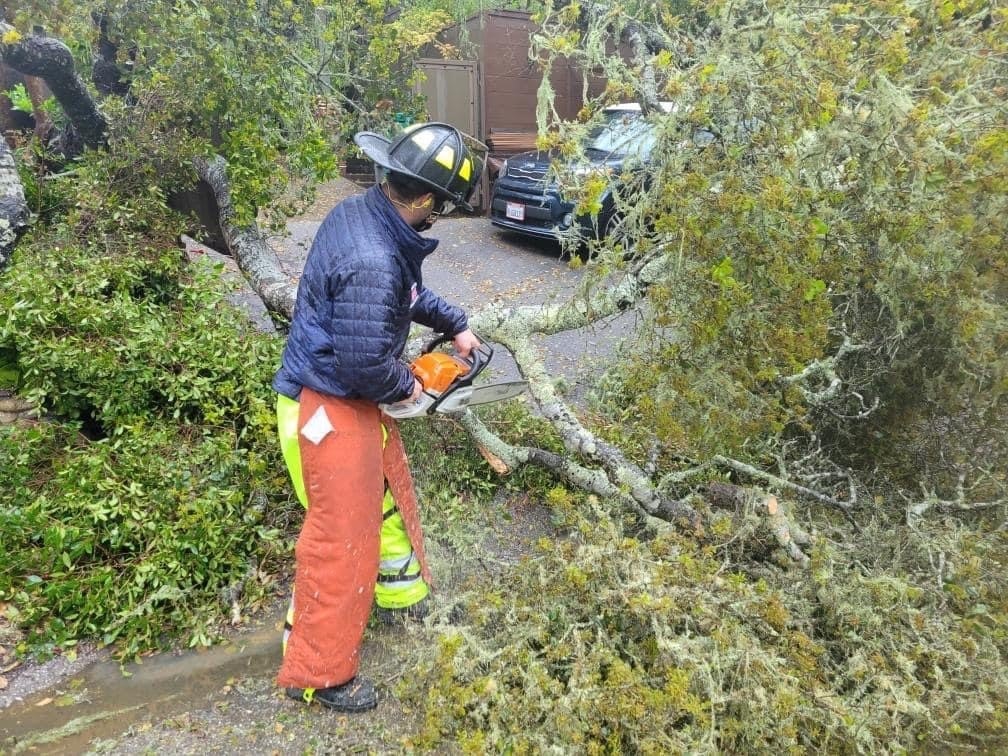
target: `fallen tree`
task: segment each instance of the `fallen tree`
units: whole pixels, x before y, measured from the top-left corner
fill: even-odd
[[[673,477],[680,484],[721,469],[795,493],[847,511],[847,503],[719,455],[705,465],[657,480],[622,451],[582,425],[575,410],[559,395],[546,368],[543,354],[532,342],[533,335],[547,335],[585,328],[600,320],[640,304],[663,261],[653,259],[630,270],[617,285],[597,290],[591,299],[576,298],[560,305],[521,307],[490,306],[471,316],[470,323],[479,333],[508,349],[523,376],[528,379],[536,410],[554,426],[568,454],[560,454],[540,448],[510,444],[494,433],[471,411],[464,412],[458,420],[497,471],[505,474],[524,464],[538,465],[575,487],[600,496],[617,508],[624,508],[639,515],[643,521],[662,531],[672,522],[694,530],[703,526],[701,516],[687,500],[671,497]],[[228,250],[268,308],[286,321],[291,318],[297,286],[284,274],[275,251],[253,224],[237,229],[231,221],[228,180],[223,159],[200,163],[198,173],[212,187],[219,207]],[[808,563],[797,543],[810,543],[799,526],[789,525],[776,505],[754,509],[771,520],[783,548],[799,562]],[[709,501],[719,505],[725,497],[713,496]]]
[[[542,140],[574,156],[595,109],[609,102],[640,99],[658,134],[648,182],[619,195],[621,222],[611,242],[592,247],[583,289],[568,302],[540,307],[489,306],[471,318],[478,331],[510,350],[531,386],[536,418],[511,425],[466,413],[458,423],[499,471],[548,470],[558,483],[535,489],[564,529],[519,564],[503,566],[469,604],[469,621],[444,634],[435,657],[419,660],[414,681],[425,719],[415,745],[434,748],[447,739],[478,751],[607,747],[627,751],[887,750],[995,738],[1005,722],[1004,435],[1004,179],[1003,16],[972,6],[946,12],[924,3],[894,3],[865,10],[833,4],[792,9],[740,3],[669,8],[620,6],[546,13],[541,51],[604,67],[611,86],[571,124],[554,119],[545,97]],[[176,240],[199,231],[167,210],[165,196],[199,178],[212,189],[225,246],[282,324],[290,313],[295,291],[255,223],[261,197],[278,198],[270,176],[306,156],[281,140],[298,130],[288,111],[271,113],[285,125],[274,134],[243,107],[270,93],[254,75],[235,79],[248,88],[239,103],[210,88],[196,94],[235,117],[216,121],[185,105],[186,63],[173,87],[138,64],[130,73],[131,105],[110,97],[106,146],[85,153],[73,173],[26,186],[49,214],[23,237],[0,294],[7,311],[0,347],[17,352],[23,397],[70,422],[12,431],[0,448],[0,463],[14,500],[4,523],[0,590],[41,645],[98,633],[128,654],[157,643],[162,630],[209,643],[217,604],[255,603],[269,588],[268,554],[284,552],[286,480],[272,437],[268,382],[280,340],[253,334],[223,302],[212,276],[183,262]],[[549,378],[532,336],[578,328],[631,307],[642,314],[630,348],[601,382],[589,414],[570,404]],[[179,6],[173,19],[213,65],[222,65],[196,19]],[[586,210],[595,204],[600,181],[564,174]],[[605,43],[630,28],[633,58],[613,57]],[[655,97],[679,102],[669,115],[652,108]],[[717,136],[703,147],[689,138],[698,127]],[[253,26],[239,26],[234,39],[253,44]],[[254,56],[248,66],[263,77],[271,68]]]

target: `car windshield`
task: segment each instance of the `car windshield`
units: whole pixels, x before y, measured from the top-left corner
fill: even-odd
[[[652,125],[636,111],[627,111],[611,110],[603,112],[604,122],[590,131],[584,143],[584,147],[587,152],[614,157],[634,156],[643,159],[647,157],[655,144],[655,131]]]

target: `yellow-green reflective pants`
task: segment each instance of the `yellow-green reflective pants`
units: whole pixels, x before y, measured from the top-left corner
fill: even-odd
[[[378,606],[388,609],[399,609],[413,605],[428,595],[430,589],[420,575],[420,566],[408,537],[403,520],[396,507],[391,492],[386,488],[382,504],[383,518],[380,534],[380,554],[379,575],[375,590],[375,599]],[[307,508],[308,502],[304,484],[298,435],[299,402],[278,394],[276,408],[279,438],[283,457],[289,472],[297,498]],[[285,642],[293,621],[293,599],[287,614],[287,628],[284,635]],[[383,440],[387,436],[383,426]]]

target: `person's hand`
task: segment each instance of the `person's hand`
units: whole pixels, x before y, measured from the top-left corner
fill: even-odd
[[[412,393],[410,398],[413,402],[417,402],[420,398],[423,391],[423,387],[422,383],[418,380],[414,378],[414,383]]]
[[[470,329],[466,329],[453,337],[453,344],[457,353],[464,357],[469,357],[471,351],[480,346],[480,342]]]

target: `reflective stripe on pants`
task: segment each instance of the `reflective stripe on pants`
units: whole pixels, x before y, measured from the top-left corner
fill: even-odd
[[[383,520],[380,535],[380,552],[379,575],[375,590],[375,600],[378,606],[389,609],[398,609],[410,606],[418,602],[428,595],[429,589],[420,574],[420,565],[411,544],[401,516],[396,507],[391,492],[386,489],[383,501]]]

